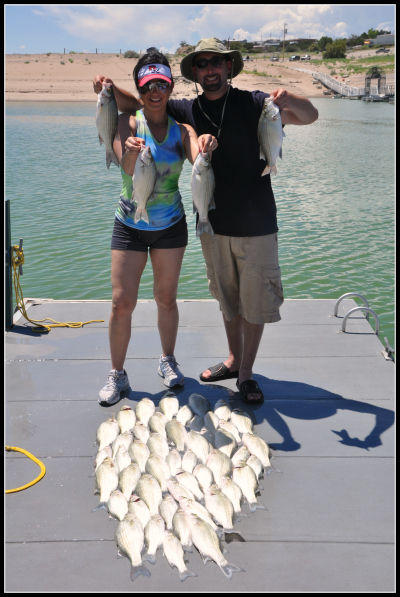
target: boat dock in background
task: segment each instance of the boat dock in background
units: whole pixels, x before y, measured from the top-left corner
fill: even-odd
[[[219,397],[248,412],[255,422],[255,431],[273,447],[273,464],[284,473],[266,476],[259,500],[267,509],[250,514],[247,503],[242,508],[249,516],[236,525],[239,534],[225,535],[229,561],[245,569],[228,581],[214,562],[204,565],[197,551],[188,555],[190,569],[198,575],[181,583],[176,569],[171,569],[159,550],[155,566],[148,565],[152,578],[140,577],[132,584],[128,559],[118,559],[114,535],[117,525],[104,511],[90,512],[99,500],[93,493],[94,443],[98,426],[126,403],[133,407],[145,395],[157,403],[167,390],[157,372],[160,348],[157,324],[157,308],[154,301],[139,301],[132,318],[132,336],[125,365],[132,386],[117,406],[102,408],[96,400],[110,368],[108,325],[111,301],[27,300],[28,316],[34,320],[50,317],[59,321],[105,320],[78,329],[54,328],[47,334],[34,333],[24,318],[16,319],[6,335],[6,445],[24,448],[43,462],[47,470],[43,479],[29,489],[6,495],[6,592],[342,592],[394,592],[394,364],[361,311],[351,314],[342,333],[343,319],[357,303],[348,297],[339,303],[337,317],[333,316],[336,300],[285,300],[281,310],[282,321],[266,325],[254,369],[255,377],[265,396],[264,404],[254,407],[241,401],[233,379],[215,384],[200,383],[198,373],[227,358],[227,341],[217,301],[179,301],[180,323],[175,355],[185,376],[185,386],[175,391],[182,406],[194,391],[206,397],[213,407]],[[6,489],[17,488],[34,479],[39,470],[31,460],[13,451],[6,455]]]

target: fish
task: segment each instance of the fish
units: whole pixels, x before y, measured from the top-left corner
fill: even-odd
[[[214,435],[211,430],[206,427],[202,427],[201,431],[200,429],[200,434],[209,442],[210,446],[214,446]]]
[[[167,417],[168,421],[172,420],[174,416],[176,416],[179,410],[179,402],[177,396],[172,392],[167,392],[161,400],[160,399],[159,405],[160,411]]]
[[[225,421],[229,421],[231,417],[231,409],[227,402],[223,399],[219,399],[216,403],[214,407],[214,413],[218,418],[219,419],[224,419]]]
[[[175,479],[168,479],[167,484],[168,490],[172,497],[178,502],[180,498],[185,497],[189,499],[195,500],[193,493],[188,488],[184,486],[179,484]]]
[[[128,448],[128,452],[133,462],[136,462],[139,466],[141,472],[144,473],[145,469],[146,461],[150,455],[150,451],[147,445],[142,441],[137,439],[132,442]]]
[[[214,412],[210,410],[210,411],[206,413],[204,417],[204,421],[205,427],[207,427],[214,435],[217,430],[219,425],[219,419]]]
[[[212,471],[208,467],[203,464],[197,464],[193,470],[193,473],[197,479],[201,488],[205,492],[214,482],[214,477]]]
[[[97,469],[104,460],[107,456],[108,457],[112,458],[112,449],[110,445],[105,446],[105,447],[98,451],[95,458],[95,470],[98,470]]]
[[[164,520],[160,514],[156,514],[150,518],[144,529],[144,535],[145,541],[147,545],[147,549],[146,553],[142,557],[142,561],[148,561],[152,564],[155,564],[156,560],[156,553],[158,548],[162,546],[165,527]]]
[[[182,460],[181,456],[178,451],[179,450],[173,449],[171,449],[165,460],[169,466],[170,470],[172,476],[175,476],[176,472],[176,470],[182,466]]]
[[[251,455],[250,455],[246,462],[254,471],[256,475],[257,479],[264,475],[263,474],[264,469],[262,464],[258,457],[253,454]]]
[[[147,442],[147,446],[152,454],[157,454],[165,459],[169,452],[169,449],[167,441],[163,436],[157,433],[151,433]]]
[[[261,462],[264,468],[265,473],[268,475],[273,471],[276,472],[283,472],[271,465],[270,459],[272,455],[271,451],[267,443],[261,438],[255,435],[246,433],[242,435],[242,440],[244,444],[253,455],[257,456]]]
[[[112,492],[118,488],[118,469],[110,457],[106,457],[98,468],[95,473],[97,486],[100,492],[100,503],[91,511],[94,512],[103,509],[107,510],[107,503]]]
[[[196,455],[192,450],[188,449],[185,453],[182,458],[182,464],[181,468],[185,471],[192,473],[194,468],[197,464],[197,460],[198,460]]]
[[[229,457],[218,449],[213,449],[208,456],[206,463],[206,466],[212,471],[216,485],[220,486],[221,482],[222,476],[225,475],[231,476],[232,472],[232,463]]]
[[[231,417],[231,421],[236,427],[241,434],[246,433],[253,434],[253,423],[249,414],[242,410],[237,408],[232,410]]]
[[[222,526],[225,533],[229,533],[236,532],[233,525],[234,509],[230,500],[221,490],[216,484],[212,484],[205,492],[205,506],[208,511],[216,522]]]
[[[204,231],[214,237],[214,232],[208,217],[208,210],[215,208],[214,194],[215,186],[215,179],[211,163],[211,159],[208,152],[204,153],[200,151],[193,165],[191,181],[191,187],[193,203],[193,213],[197,212],[199,217],[195,236],[199,237]]]
[[[118,435],[112,445],[113,451],[113,457],[115,460],[116,454],[120,446],[124,446],[128,451],[128,449],[133,440],[132,432],[128,431]]]
[[[237,444],[234,436],[229,432],[224,429],[218,429],[214,436],[214,440],[215,448],[218,449],[225,454],[230,458],[233,452],[237,448]]]
[[[242,445],[233,455],[231,458],[232,464],[235,465],[240,461],[242,460],[246,462],[250,456],[250,453],[248,449],[245,445]]]
[[[140,521],[142,525],[143,529],[144,529],[151,517],[150,512],[146,504],[141,500],[139,496],[135,494],[132,494],[129,500],[128,505],[128,510],[130,514],[134,514]]]
[[[142,220],[149,224],[149,219],[146,207],[148,201],[153,194],[157,175],[156,165],[149,146],[147,147],[143,145],[137,158],[132,179],[133,188],[132,199],[136,204],[134,219],[135,224]]]
[[[119,424],[121,434],[122,433],[132,430],[136,422],[136,417],[135,413],[131,407],[124,405],[120,410],[116,417]]]
[[[167,417],[161,412],[156,411],[149,419],[148,426],[151,432],[157,433],[161,435],[167,440],[167,436],[165,426],[168,421]]]
[[[223,474],[221,481],[221,491],[228,497],[231,502],[235,512],[236,516],[247,517],[249,516],[241,511],[241,502],[243,495],[242,491],[238,485],[229,477]]]
[[[145,468],[146,472],[154,477],[158,482],[160,486],[163,493],[167,492],[168,490],[166,482],[171,476],[170,468],[166,461],[157,454],[151,454],[146,462]]]
[[[232,476],[232,480],[239,486],[242,491],[243,495],[248,501],[250,512],[254,513],[257,508],[267,510],[263,505],[258,502],[255,493],[258,487],[258,480],[252,468],[241,460],[233,469]]]
[[[150,432],[146,425],[141,422],[142,421],[137,421],[134,426],[132,430],[133,434],[135,438],[140,440],[144,443],[147,443],[148,437],[149,439]]]
[[[230,421],[225,421],[224,419],[220,419],[219,422],[220,429],[221,429],[230,433],[234,438],[237,443],[240,443],[241,441],[240,435],[238,429],[232,422],[232,420]]]
[[[178,469],[176,473],[176,479],[180,485],[182,485],[189,489],[192,492],[196,499],[200,501],[204,499],[204,495],[199,486],[197,478],[190,472],[186,471],[182,469]]]
[[[153,516],[159,512],[159,506],[162,501],[162,493],[161,488],[157,480],[152,475],[145,473],[147,474],[143,474],[137,484],[135,491],[138,496],[142,499],[149,509],[150,515]]]
[[[222,536],[223,532],[214,522],[210,514],[206,508],[198,502],[194,500],[184,497],[179,499],[180,506],[189,516],[192,512],[198,516],[210,525],[212,529],[219,533]]]
[[[211,406],[208,400],[204,397],[196,393],[194,393],[189,396],[188,400],[189,406],[194,413],[203,419],[207,412],[211,411]]]
[[[183,405],[179,410],[176,416],[176,420],[178,420],[185,427],[186,427],[188,423],[192,418],[194,414],[192,410],[189,405]]]
[[[135,412],[137,420],[147,426],[149,418],[154,414],[155,410],[155,405],[153,401],[146,397],[139,401],[135,408]]]
[[[119,474],[121,472],[127,467],[131,464],[131,458],[128,452],[128,451],[124,445],[120,445],[117,452],[115,459],[115,463],[117,466]]]
[[[184,551],[191,553],[193,552],[191,548],[192,545],[190,529],[188,518],[185,512],[182,508],[178,508],[174,514],[172,521],[172,525],[174,532],[181,542]]]
[[[209,453],[210,445],[206,439],[200,434],[191,430],[186,437],[186,443],[187,447],[193,451],[201,462],[205,465]]]
[[[166,423],[165,429],[168,439],[175,445],[178,452],[183,452],[185,449],[186,439],[187,433],[185,428],[183,424],[176,420],[171,420]]]
[[[128,558],[131,563],[131,571],[130,578],[133,581],[141,575],[148,577],[152,576],[150,572],[143,564],[141,554],[144,543],[144,536],[143,527],[139,519],[133,515],[128,514],[118,525],[115,536],[116,541],[120,554]]]
[[[204,425],[204,419],[198,415],[196,414],[195,414],[189,425],[191,431],[193,431],[200,432]]]
[[[271,174],[276,175],[277,171],[276,165],[276,161],[278,157],[282,158],[282,145],[284,136],[279,108],[273,103],[273,98],[265,98],[258,125],[257,134],[260,147],[260,159],[266,160],[267,164],[261,175]]]
[[[96,435],[96,439],[99,445],[99,451],[103,449],[108,445],[112,444],[118,436],[120,430],[118,422],[114,419],[114,413],[111,418],[101,424],[97,430]]]
[[[117,489],[112,492],[107,503],[108,511],[112,517],[122,521],[125,516],[128,512],[128,504],[127,500],[121,491]]]
[[[98,95],[95,120],[99,138],[100,145],[104,143],[106,151],[106,165],[109,170],[111,162],[119,167],[119,162],[113,148],[113,143],[115,138],[119,138],[118,131],[118,109],[111,83],[104,83],[101,90]]]
[[[165,522],[166,529],[172,529],[172,520],[174,515],[178,508],[178,506],[174,498],[170,494],[164,495],[164,497],[160,505],[160,513],[163,518]]]
[[[141,476],[140,466],[136,462],[132,462],[131,464],[122,470],[119,474],[119,487],[126,499],[129,500]]]
[[[189,514],[189,523],[191,531],[192,541],[205,561],[208,558],[212,559],[220,568],[226,577],[230,580],[234,572],[245,571],[237,566],[227,561],[221,550],[217,533],[211,528],[209,524],[194,514]]]
[[[173,532],[167,530],[164,531],[163,546],[164,553],[171,567],[175,566],[178,570],[181,583],[189,577],[197,577],[197,574],[188,569],[184,561],[184,551],[180,541],[174,534]]]

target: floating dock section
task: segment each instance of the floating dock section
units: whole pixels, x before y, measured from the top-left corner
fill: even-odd
[[[157,309],[154,301],[139,301],[132,320],[132,336],[125,365],[132,386],[118,405],[103,409],[96,400],[110,368],[108,325],[111,303],[106,301],[29,301],[28,315],[34,320],[49,317],[59,321],[105,320],[79,329],[56,328],[47,334],[35,334],[21,317],[6,335],[6,445],[24,448],[45,463],[47,475],[30,489],[6,495],[6,592],[394,592],[394,363],[382,356],[382,344],[360,311],[348,320],[345,333],[340,332],[343,318],[357,303],[348,298],[340,303],[337,317],[332,317],[335,300],[286,300],[281,310],[282,321],[266,326],[253,372],[265,396],[265,403],[257,408],[242,402],[233,380],[208,385],[199,381],[198,373],[227,358],[227,346],[221,313],[215,301],[179,301],[180,324],[175,355],[185,376],[185,386],[175,391],[182,406],[193,391],[207,397],[213,407],[220,397],[249,412],[255,422],[255,431],[273,447],[273,464],[283,472],[264,477],[259,501],[268,509],[250,514],[247,503],[242,508],[249,516],[236,525],[240,535],[225,536],[223,544],[228,550],[227,559],[245,570],[227,580],[214,561],[204,565],[197,551],[188,555],[188,567],[198,575],[181,583],[176,569],[171,569],[159,550],[150,578],[140,577],[131,583],[129,560],[118,559],[114,536],[117,525],[104,511],[90,513],[99,500],[93,493],[94,442],[98,425],[124,404],[134,405],[146,395],[157,403],[167,390],[157,372],[160,347],[157,325]],[[38,466],[21,454],[11,452],[6,454],[6,488],[17,488],[36,478]]]

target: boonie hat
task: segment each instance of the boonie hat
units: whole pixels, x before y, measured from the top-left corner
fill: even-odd
[[[149,81],[153,79],[161,79],[172,83],[172,77],[170,68],[166,65],[154,63],[154,64],[145,65],[139,70],[138,77],[139,86],[141,87]]]
[[[182,76],[189,80],[194,81],[192,67],[194,58],[201,53],[211,52],[225,55],[228,60],[233,60],[233,67],[232,78],[237,76],[243,68],[243,62],[241,52],[237,50],[227,50],[226,46],[217,38],[213,37],[200,40],[194,51],[190,53],[182,59],[180,66]]]

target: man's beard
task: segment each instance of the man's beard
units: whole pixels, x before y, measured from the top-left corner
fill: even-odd
[[[203,79],[203,84],[202,86],[204,91],[210,91],[208,92],[218,91],[222,86],[222,81],[220,76],[218,76],[218,78],[215,82],[209,83],[207,83],[206,79]]]

